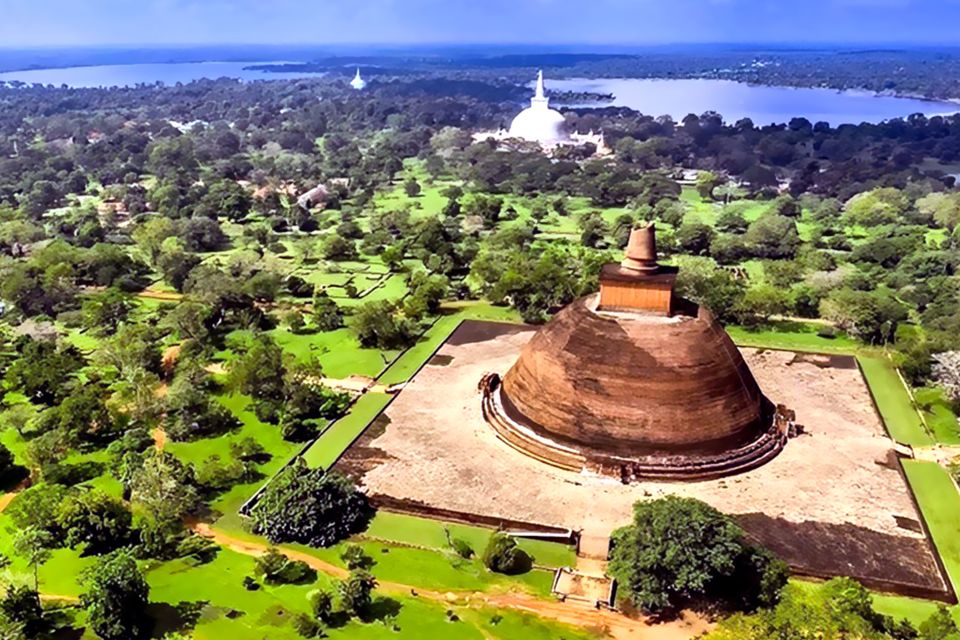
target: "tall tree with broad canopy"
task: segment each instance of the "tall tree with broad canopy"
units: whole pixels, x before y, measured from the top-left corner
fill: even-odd
[[[372,510],[365,496],[359,492],[350,480],[341,475],[307,467],[303,460],[299,460],[280,473],[268,486],[250,513],[256,533],[266,536],[272,543],[296,542],[322,547],[330,546],[364,529],[372,516]]]
[[[742,609],[775,604],[787,577],[786,566],[765,550],[751,545],[745,540],[743,532],[733,520],[710,506],[695,499],[668,496],[659,500],[637,502],[634,506],[634,515],[632,524],[615,531],[612,536],[613,548],[609,570],[621,585],[622,599],[646,613],[667,614],[683,606],[707,601],[720,602]]]
[[[81,603],[87,611],[90,627],[103,640],[134,640],[148,636],[153,624],[147,613],[149,587],[131,552],[124,549],[102,558],[82,573],[80,582],[87,589],[81,596]]]

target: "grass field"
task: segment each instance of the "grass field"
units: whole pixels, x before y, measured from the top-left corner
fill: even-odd
[[[960,497],[952,480],[946,470],[935,463],[910,460],[904,460],[903,466],[945,568],[955,591],[960,587]]]
[[[769,326],[756,329],[733,326],[725,327],[728,333],[738,346],[825,353],[848,354],[854,353],[861,344],[841,334],[834,338],[825,338],[818,335],[819,326],[812,323],[790,322],[776,322]]]
[[[368,537],[433,548],[449,550],[448,536],[461,539],[469,543],[473,549],[479,553],[485,546],[492,532],[487,528],[445,522],[380,510],[364,535]],[[577,560],[573,546],[549,542],[523,539],[519,545],[534,557],[536,564],[551,567],[573,566]]]
[[[934,440],[926,430],[905,386],[891,363],[885,358],[878,356],[860,356],[858,360],[888,431],[893,439],[904,444],[916,446],[924,446],[933,444]]]
[[[960,426],[958,420],[942,390],[943,389],[927,387],[914,390],[914,397],[918,406],[929,429],[938,443],[954,445],[960,444]]]
[[[358,398],[348,414],[333,423],[304,454],[304,459],[310,467],[329,468],[352,442],[358,438],[367,426],[390,402],[391,396],[380,393],[367,393]]]
[[[242,579],[253,572],[253,558],[222,549],[214,561],[202,566],[188,561],[168,562],[152,568],[147,575],[151,588],[151,600],[168,606],[155,607],[169,627],[176,628],[178,619],[176,609],[186,609],[183,595],[190,592],[191,602],[202,604],[202,612],[192,635],[195,639],[269,640],[295,640],[299,637],[290,625],[295,614],[309,611],[308,596],[313,589],[333,589],[333,580],[321,574],[315,584],[274,586],[266,585],[256,591],[248,591],[242,587]],[[393,591],[377,593],[373,608],[373,619],[367,622],[354,621],[327,630],[329,638],[371,639],[388,638],[462,638],[519,640],[559,638],[584,639],[595,637],[586,632],[548,623],[529,615],[518,612],[503,612],[436,602]],[[456,619],[447,615],[448,610],[455,614]],[[496,622],[495,614],[503,618]]]

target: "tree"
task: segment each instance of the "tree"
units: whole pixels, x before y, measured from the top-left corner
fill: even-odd
[[[128,543],[131,537],[132,515],[123,502],[98,490],[91,490],[68,496],[59,509],[57,525],[65,533],[67,546],[74,547],[81,544],[86,545],[84,553],[97,555],[110,552]]]
[[[844,210],[847,223],[851,225],[861,225],[867,227],[871,227],[894,223],[909,208],[909,201],[906,195],[896,188],[886,187],[860,193],[849,199],[844,205]]]
[[[369,608],[372,602],[372,593],[378,583],[373,576],[363,569],[356,569],[351,571],[347,579],[338,585],[342,608],[345,613],[355,616],[362,616]]]
[[[862,640],[905,640],[917,637],[916,632],[906,621],[896,622],[891,618],[877,613],[873,607],[871,594],[863,586],[848,578],[835,578],[814,589],[792,584],[785,586],[779,603],[773,608],[761,610],[751,615],[736,614],[723,619],[715,630],[705,635],[705,640],[764,640],[804,638],[846,638]],[[928,640],[921,632],[920,640]],[[936,634],[931,639],[940,639]]]
[[[82,309],[85,325],[95,333],[102,336],[114,334],[120,325],[125,322],[135,305],[131,297],[115,288],[111,288],[84,301]]]
[[[960,630],[946,606],[940,605],[934,613],[926,620],[919,625],[919,640],[960,640]]]
[[[255,574],[269,584],[293,584],[303,582],[311,577],[316,578],[315,572],[304,562],[290,559],[274,547],[270,547],[263,555],[257,557],[255,561]]]
[[[789,311],[791,304],[789,290],[769,284],[760,284],[748,288],[739,303],[735,311],[742,323],[748,324],[754,320],[764,323],[768,322],[772,316],[785,314]]]
[[[66,489],[60,485],[44,483],[38,483],[18,493],[5,512],[5,515],[9,517],[18,530],[25,530],[31,528],[41,529],[60,536],[56,523],[58,509],[66,494]]]
[[[928,216],[939,226],[945,228],[952,233],[960,223],[960,197],[954,193],[933,192],[916,201],[916,208],[923,215]]]
[[[104,640],[133,640],[148,636],[152,625],[146,610],[150,590],[130,551],[118,551],[98,560],[94,565],[83,572],[80,581],[86,590],[81,596],[81,604],[86,609],[90,626],[97,635]]]
[[[374,563],[373,559],[364,552],[363,548],[355,544],[350,544],[341,552],[340,557],[349,570],[362,569],[369,569]]]
[[[315,546],[329,546],[365,528],[372,512],[365,496],[359,492],[350,480],[336,473],[327,473],[320,469],[309,469],[301,460],[282,471],[267,487],[250,514],[256,533],[266,536],[273,543],[298,542]]]
[[[340,261],[355,260],[358,256],[355,242],[340,235],[333,234],[328,236],[322,241],[321,250],[322,257],[328,260]]]
[[[179,522],[188,514],[196,510],[201,505],[194,482],[192,469],[185,466],[176,456],[158,449],[151,449],[129,470],[126,478],[122,478],[129,490],[131,501],[145,512],[149,518],[164,522]]]
[[[408,197],[413,198],[419,195],[421,191],[421,187],[415,178],[410,178],[404,182],[404,191]]]
[[[333,594],[329,591],[320,589],[313,592],[309,596],[312,613],[316,619],[328,625],[332,619],[334,600]]]
[[[820,315],[851,335],[864,341],[873,344],[888,342],[894,338],[898,325],[907,319],[907,312],[902,303],[888,293],[879,291],[868,292],[843,288],[831,291],[820,303]]]
[[[759,563],[755,557],[758,552],[745,541],[742,530],[731,519],[708,505],[695,499],[670,496],[658,500],[636,502],[632,524],[615,531],[612,536],[613,546],[609,570],[623,588],[623,598],[647,613],[660,613],[672,610],[698,598],[706,597],[731,599],[731,590],[762,584],[765,593],[751,593],[744,599],[755,604],[772,604],[786,580],[786,572],[783,564],[762,553]],[[739,578],[745,564],[757,578],[745,582]],[[768,572],[775,575],[775,579],[766,580],[761,577]],[[744,562],[745,555],[752,562]]]
[[[4,409],[0,414],[0,430],[5,429],[12,429],[16,431],[18,435],[23,436],[28,425],[36,418],[37,412],[35,407],[28,403],[19,403]]]
[[[71,346],[59,347],[51,342],[28,339],[20,345],[18,357],[7,370],[6,378],[13,388],[20,390],[32,400],[45,404],[52,405],[62,399],[69,390],[68,378],[85,364],[79,352]]]
[[[0,604],[0,619],[5,619],[13,624],[21,635],[5,634],[5,629],[0,623],[0,640],[20,640],[20,638],[35,638],[40,637],[44,627],[43,610],[39,595],[36,589],[21,585],[8,585]]]
[[[151,264],[157,265],[161,252],[161,248],[165,240],[176,235],[176,225],[169,218],[160,216],[153,216],[137,226],[132,233],[133,238],[139,247],[147,257]]]
[[[682,251],[694,255],[702,255],[707,252],[716,234],[710,226],[698,221],[689,221],[682,224],[676,233],[676,239]]]
[[[530,570],[532,566],[532,558],[517,545],[516,539],[505,533],[498,531],[491,535],[482,556],[483,563],[491,571],[511,575],[524,573]]]
[[[33,574],[35,592],[39,592],[39,567],[49,560],[52,548],[56,545],[54,538],[47,530],[34,526],[30,526],[19,531],[15,536],[13,546],[15,553],[26,561]]]
[[[249,193],[234,180],[219,180],[211,185],[208,191],[197,204],[194,211],[195,215],[215,219],[222,216],[234,221],[239,221],[246,217],[252,206],[252,199]]]
[[[284,396],[283,378],[286,370],[283,351],[272,338],[265,334],[258,334],[245,353],[232,364],[229,374],[229,385],[239,392],[258,399],[281,400]]]
[[[800,246],[801,242],[794,219],[776,214],[765,214],[749,225],[744,237],[745,246],[755,257],[781,259],[795,257]]]
[[[313,303],[313,322],[320,331],[332,331],[338,329],[343,326],[343,313],[337,304],[326,292],[321,290],[314,296]]]
[[[407,319],[398,316],[392,303],[380,300],[362,304],[355,309],[352,327],[362,345],[367,346],[373,346],[383,349],[394,349],[406,346],[412,343],[415,335],[415,325]]]
[[[724,178],[711,171],[701,171],[697,173],[696,188],[702,200],[712,200],[714,196],[714,190],[726,181]]]
[[[718,267],[714,261],[706,258],[682,257],[677,260],[680,268],[676,288],[677,294],[707,307],[720,319],[724,321],[735,319],[736,312],[744,294],[744,286],[730,271]]]

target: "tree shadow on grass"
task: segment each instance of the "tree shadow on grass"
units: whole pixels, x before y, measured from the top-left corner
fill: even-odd
[[[187,632],[195,627],[204,609],[209,603],[205,601],[188,602],[184,601],[175,605],[159,602],[151,603],[148,607],[148,615],[153,619],[154,623],[152,638],[161,638],[168,633],[181,632]]]
[[[382,596],[374,598],[370,605],[366,609],[361,617],[362,621],[368,623],[377,621],[381,621],[398,616],[402,608],[402,604],[393,598]]]

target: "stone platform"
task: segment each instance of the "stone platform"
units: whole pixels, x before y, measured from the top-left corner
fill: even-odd
[[[481,409],[482,395],[477,383],[487,373],[507,370],[534,332],[529,326],[466,321],[454,333],[337,464],[337,469],[353,476],[374,499],[385,495],[393,502],[461,515],[464,520],[482,517],[578,530],[602,537],[630,521],[633,502],[673,494],[698,498],[737,518],[750,537],[772,549],[801,574],[822,577],[850,575],[877,589],[909,595],[948,599],[952,596],[940,570],[892,444],[879,419],[854,358],[740,349],[765,396],[794,409],[805,430],[768,463],[732,477],[694,482],[646,481],[624,484],[618,478],[545,464],[505,443],[484,419]]]

